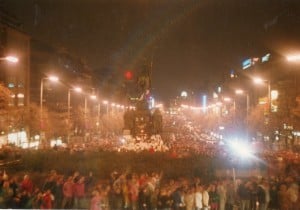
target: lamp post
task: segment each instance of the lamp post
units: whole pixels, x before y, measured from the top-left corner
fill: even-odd
[[[40,124],[41,134],[40,136],[41,140],[43,138],[42,136],[43,132],[42,134],[43,124],[43,94],[44,80],[49,80],[53,82],[55,82],[59,81],[59,78],[55,76],[48,76],[50,77],[45,77],[41,79],[40,92]]]
[[[73,87],[75,88],[70,88],[68,91],[68,98],[67,111],[68,109],[67,113],[68,111],[67,116],[68,114],[67,118],[68,118],[67,120],[68,124],[67,122],[68,126],[68,134],[67,141],[69,144],[70,136],[70,131],[69,127],[70,123],[70,114],[71,104],[70,106],[71,100],[71,91],[74,91],[79,93],[83,91],[82,90],[80,87]]]
[[[249,109],[250,105],[249,100],[249,96],[248,92],[245,92],[245,91],[241,89],[237,89],[236,91],[235,89],[235,94],[240,95],[246,95],[246,130],[247,140],[249,136],[248,126],[249,122]]]
[[[267,83],[268,89],[268,111],[270,114],[271,110],[271,86],[270,82],[271,84],[270,80],[265,80],[261,78],[257,77],[253,79],[254,83],[259,84]]]
[[[106,100],[104,100],[103,103],[104,104],[106,105],[106,112],[108,115],[108,106],[109,102]]]
[[[96,100],[97,98],[97,96],[96,95],[85,95],[84,108],[84,116],[85,130],[85,140],[86,142],[86,137],[87,123],[87,103],[88,103],[87,99],[88,99],[87,97],[89,96],[90,98],[91,99]]]

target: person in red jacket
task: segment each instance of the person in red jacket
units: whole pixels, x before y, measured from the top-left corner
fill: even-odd
[[[65,182],[63,185],[63,196],[62,205],[62,209],[71,208],[72,208],[73,191],[73,185],[74,185],[73,181],[73,177],[71,175]]]
[[[53,195],[52,195],[50,190],[47,190],[43,195],[41,205],[41,207],[39,208],[44,209],[52,209]]]
[[[20,187],[21,191],[25,191],[29,193],[31,195],[33,191],[33,184],[28,174],[27,173],[24,177],[23,181],[21,183]]]
[[[84,181],[85,179],[84,177],[80,177],[78,181],[75,183],[74,183],[73,187],[74,203],[74,207],[75,209],[79,209],[84,208],[83,205],[83,204],[85,197],[85,185]]]

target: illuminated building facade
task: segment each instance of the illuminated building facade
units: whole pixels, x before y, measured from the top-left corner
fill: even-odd
[[[18,106],[16,107],[28,106],[30,102],[30,94],[29,90],[30,78],[30,36],[21,30],[21,24],[15,19],[10,16],[4,12],[0,11],[0,58],[1,56],[0,65],[0,81],[9,89],[11,94],[11,98],[9,102],[9,106]],[[7,56],[14,56],[18,59],[18,63],[11,63],[3,59],[3,58]]]

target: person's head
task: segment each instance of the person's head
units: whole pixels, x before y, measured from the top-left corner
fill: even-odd
[[[94,190],[92,193],[93,196],[99,196],[100,194],[98,190]]]
[[[279,188],[281,192],[282,191],[286,191],[287,189],[287,188],[286,184],[281,184]]]
[[[27,174],[24,175],[24,180],[29,180],[29,175]]]

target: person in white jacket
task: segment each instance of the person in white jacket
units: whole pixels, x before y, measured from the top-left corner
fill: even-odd
[[[207,189],[206,185],[205,187],[204,185],[202,195],[203,206],[203,210],[208,210],[209,208],[209,195]]]
[[[196,188],[195,197],[195,206],[196,210],[202,210],[203,206],[202,193],[203,189],[202,186],[198,185]]]

